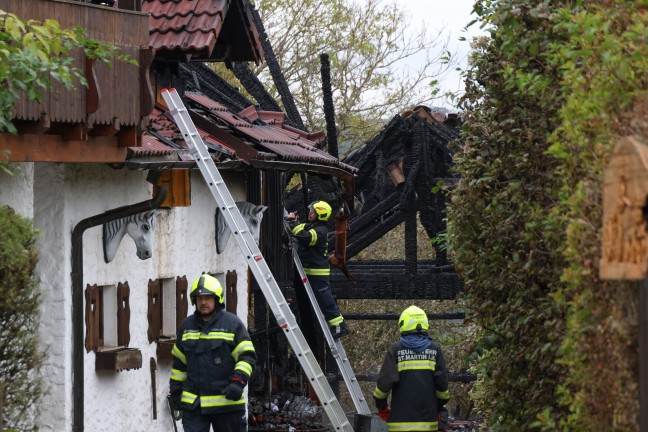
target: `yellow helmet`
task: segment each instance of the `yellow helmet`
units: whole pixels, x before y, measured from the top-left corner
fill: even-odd
[[[416,306],[412,305],[403,311],[399,319],[399,328],[401,333],[404,332],[416,330],[429,330],[429,324],[427,314],[423,310]]]
[[[315,201],[311,203],[308,207],[309,211],[314,211],[319,221],[328,221],[332,213],[332,208],[327,202],[319,200],[321,201]]]
[[[223,296],[223,290],[219,281],[214,277],[207,274],[203,274],[193,282],[190,295],[191,304],[195,306],[195,297],[205,295],[212,295],[216,297],[218,305],[222,305],[224,301]]]

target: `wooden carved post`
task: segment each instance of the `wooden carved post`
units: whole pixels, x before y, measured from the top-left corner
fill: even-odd
[[[226,278],[226,311],[236,314],[237,312],[237,304],[238,300],[237,291],[237,277],[236,270],[231,271],[227,271]]]
[[[648,431],[648,274],[648,239],[646,219],[648,212],[648,146],[633,137],[625,137],[618,142],[608,166],[605,171],[603,228],[602,239],[602,257],[600,263],[600,278],[611,280],[639,280],[640,297],[639,308],[639,373],[640,431]]]

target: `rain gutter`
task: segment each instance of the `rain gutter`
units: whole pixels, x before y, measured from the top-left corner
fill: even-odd
[[[77,223],[73,230],[72,237],[72,311],[73,345],[72,365],[73,381],[73,432],[84,432],[84,345],[83,286],[83,234],[86,229],[101,225],[110,221],[133,215],[160,207],[166,197],[167,187],[159,187],[157,196],[145,201],[131,205],[110,210],[98,215],[89,217]]]

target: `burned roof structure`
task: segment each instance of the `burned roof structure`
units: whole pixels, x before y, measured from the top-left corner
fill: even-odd
[[[349,220],[346,254],[349,270],[356,280],[355,284],[339,271],[332,273],[332,283],[338,298],[413,299],[452,299],[463,290],[463,283],[449,263],[444,249],[436,245],[436,258],[432,261],[419,261],[417,255],[417,215],[429,238],[433,238],[445,231],[445,198],[439,184],[452,184],[455,180],[451,175],[452,153],[448,143],[458,139],[461,120],[457,115],[434,112],[422,105],[393,117],[380,133],[361,148],[352,152],[344,162],[357,168],[356,197],[362,206],[361,210]],[[405,261],[358,261],[351,258],[403,222],[405,223]]]

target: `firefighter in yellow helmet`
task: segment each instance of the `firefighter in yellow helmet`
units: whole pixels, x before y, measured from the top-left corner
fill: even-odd
[[[172,350],[173,359],[172,372],[170,380],[170,400],[173,408],[183,412],[182,421],[185,432],[209,432],[211,425],[216,432],[239,432],[247,430],[246,413],[246,402],[243,391],[251,375],[256,362],[256,354],[245,325],[237,316],[224,310],[224,300],[223,289],[218,279],[207,274],[203,274],[193,282],[190,294],[191,303],[196,307],[195,313],[184,320],[179,329],[176,342]]]
[[[308,223],[297,223],[295,213],[288,214],[288,219],[296,219],[291,225],[291,233],[297,239],[298,247],[297,252],[303,267],[323,315],[327,321],[333,337],[337,339],[349,334],[349,330],[338,307],[330,287],[330,267],[328,257],[328,222],[332,214],[332,208],[327,202],[319,200],[311,203],[308,207]],[[300,280],[297,288],[297,295],[303,287]]]
[[[434,432],[439,430],[439,414],[449,399],[447,372],[441,348],[430,337],[428,333],[429,325],[426,313],[416,306],[411,306],[403,311],[399,319],[399,328],[402,336],[399,341],[391,345],[387,352],[378,376],[376,385],[373,395],[379,416],[387,422],[388,431],[417,431]],[[387,402],[391,392],[391,402]]]

